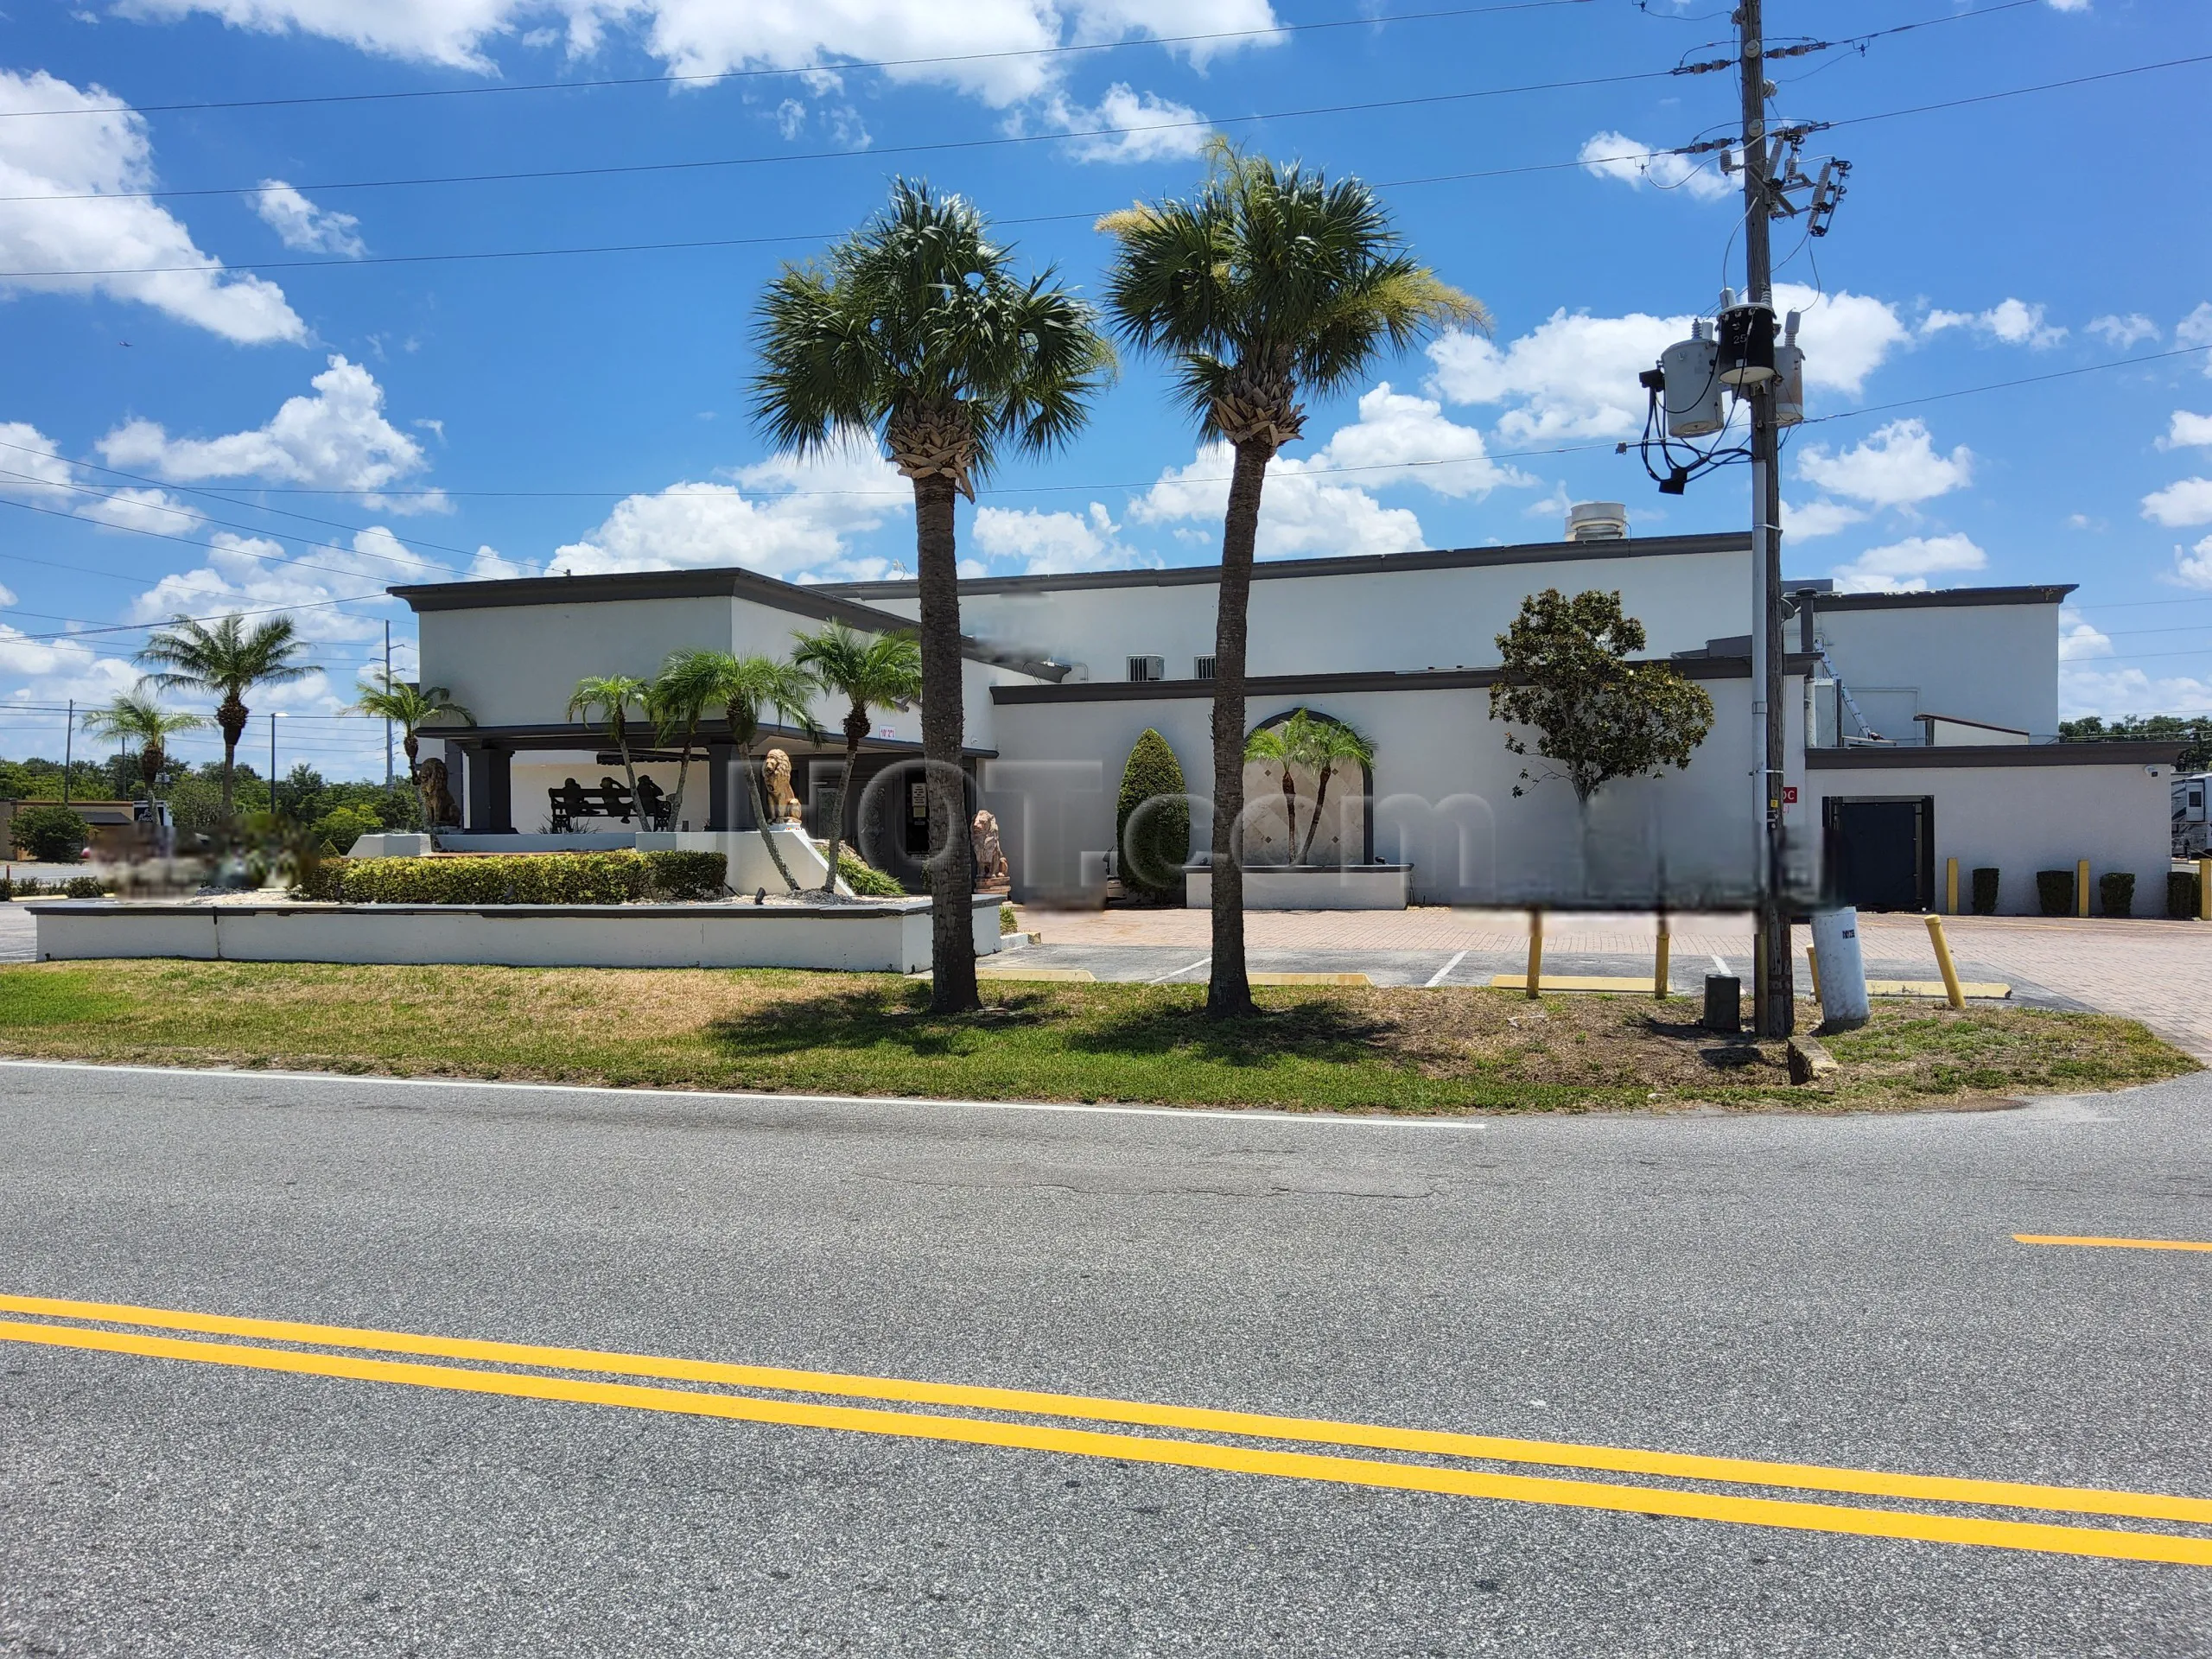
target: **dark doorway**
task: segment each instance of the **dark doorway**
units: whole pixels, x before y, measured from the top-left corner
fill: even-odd
[[[1824,823],[1828,881],[1837,902],[1866,910],[1926,911],[1933,901],[1933,799],[1923,797],[1827,800]]]
[[[926,857],[931,849],[931,830],[926,777],[918,772],[907,779],[905,785],[906,810],[904,817],[904,851],[911,857],[918,859]]]

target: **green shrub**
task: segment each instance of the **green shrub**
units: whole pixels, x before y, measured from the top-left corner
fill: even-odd
[[[1001,904],[999,912],[1000,931],[1002,936],[1016,932],[1018,925],[1018,917],[1014,906],[1009,904]]]
[[[2124,918],[2131,916],[2135,878],[2131,872],[2107,872],[2099,878],[2098,887],[2102,913],[2108,917]]]
[[[841,849],[837,873],[855,895],[863,897],[899,898],[906,896],[905,889],[895,880],[868,865],[849,849]]]
[[[1991,915],[1997,913],[1999,888],[1999,870],[1995,868],[1975,868],[1971,875],[1972,908],[1974,914]]]
[[[316,902],[338,902],[342,900],[345,875],[352,861],[341,855],[318,859],[311,869],[302,868],[297,874],[288,895],[296,899]]]
[[[88,823],[74,810],[58,803],[27,807],[15,813],[10,832],[15,846],[33,860],[48,862],[70,862],[80,856],[91,836]]]
[[[80,875],[69,878],[62,884],[62,896],[73,899],[99,899],[106,896],[105,884],[98,876]]]
[[[1117,799],[1116,837],[1122,884],[1158,899],[1180,896],[1190,846],[1191,821],[1185,776],[1173,749],[1157,730],[1147,728],[1139,736],[1127,760]]]
[[[2199,877],[2196,872],[2170,872],[2167,883],[2166,914],[2169,918],[2195,919],[2199,911]]]
[[[381,831],[385,826],[378,813],[360,806],[340,804],[324,814],[315,822],[314,832],[317,841],[338,855],[346,853],[359,836]]]
[[[2037,871],[2035,879],[2040,913],[2047,918],[2070,915],[2075,908],[2075,872],[2068,869]]]
[[[728,859],[723,853],[712,851],[654,851],[643,854],[649,873],[649,893],[654,898],[671,901],[693,901],[715,899],[725,895]]]

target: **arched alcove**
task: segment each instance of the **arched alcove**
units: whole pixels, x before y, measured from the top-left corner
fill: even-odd
[[[1293,766],[1296,819],[1294,840],[1287,823],[1281,764],[1269,760],[1249,760],[1244,766],[1245,810],[1241,823],[1240,845],[1244,861],[1251,866],[1285,865],[1295,861],[1296,852],[1306,841],[1317,791],[1318,771],[1304,766]],[[1332,771],[1319,830],[1313,836],[1308,862],[1331,866],[1370,863],[1374,860],[1373,779],[1371,766],[1339,761]],[[1300,710],[1294,706],[1254,724],[1246,737],[1283,725]],[[1351,723],[1306,705],[1303,710],[1310,720],[1349,729]]]

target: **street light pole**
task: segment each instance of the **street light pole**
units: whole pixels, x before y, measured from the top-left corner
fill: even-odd
[[[385,721],[385,791],[387,798],[391,794],[394,779],[392,721],[387,716]],[[384,624],[384,689],[388,694],[391,689],[391,625],[388,618]]]
[[[272,820],[276,817],[278,809],[276,789],[277,765],[276,710],[270,710],[269,716],[270,742],[270,813]]]

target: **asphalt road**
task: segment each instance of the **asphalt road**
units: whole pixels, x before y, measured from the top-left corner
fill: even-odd
[[[0,1293],[1087,1395],[1624,1447],[2212,1497],[2212,1254],[2019,1244],[2014,1233],[2212,1241],[2211,1087],[2201,1080],[2016,1111],[1883,1118],[1526,1119],[1446,1123],[790,1101],[64,1069],[0,1065]],[[485,1392],[0,1340],[0,1653],[163,1655],[1070,1655],[2045,1656],[2212,1654],[2212,1569],[1408,1490]],[[1960,1512],[1955,1504],[1751,1489],[1864,1514]],[[2001,1517],[2210,1536],[2212,1527],[1993,1510]],[[1525,1468],[1598,1483],[1713,1491],[1687,1479]],[[0,1317],[45,1331],[118,1329],[17,1309]],[[532,1372],[471,1361],[501,1391]],[[284,1366],[312,1349],[255,1338]]]

